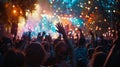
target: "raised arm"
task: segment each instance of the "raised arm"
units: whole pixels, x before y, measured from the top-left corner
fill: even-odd
[[[62,24],[60,23],[59,22],[56,26],[58,30],[56,31],[61,34],[62,34],[65,41],[69,47],[71,51],[71,55],[73,57],[71,58],[73,67],[76,67],[76,63],[75,59],[74,48],[72,43],[67,36],[64,28]]]

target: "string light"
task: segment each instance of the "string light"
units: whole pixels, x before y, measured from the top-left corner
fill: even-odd
[[[15,6],[16,5],[12,5],[13,9]]]
[[[88,4],[91,4],[91,1],[88,1]]]
[[[95,7],[95,9],[98,9],[98,7]]]
[[[108,10],[109,13],[112,11]]]
[[[117,11],[113,10],[114,13]]]

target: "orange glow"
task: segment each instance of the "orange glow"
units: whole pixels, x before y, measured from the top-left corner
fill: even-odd
[[[14,14],[18,13],[17,12],[14,8],[13,13]]]
[[[9,3],[6,3],[5,6],[7,9],[9,7]]]
[[[90,24],[92,22],[92,18],[89,18],[88,21]]]
[[[96,16],[94,14],[90,14],[90,16],[94,18]]]
[[[61,19],[64,26],[64,24],[70,24],[70,21],[66,19]]]
[[[11,6],[14,8],[15,6],[16,5]]]
[[[20,11],[20,15],[21,14],[24,12]]]

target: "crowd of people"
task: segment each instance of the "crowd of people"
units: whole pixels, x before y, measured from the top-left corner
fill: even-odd
[[[102,36],[99,36],[99,40],[97,37],[95,37],[93,32],[89,32],[91,36],[91,38],[89,42],[87,42],[86,38],[82,32],[82,31],[83,30],[79,29],[80,32],[76,39],[69,37],[68,36],[62,24],[60,23],[59,22],[56,26],[58,30],[56,31],[61,34],[57,39],[52,39],[52,36],[48,35],[45,35],[45,32],[41,33],[39,33],[36,39],[31,39],[29,35],[28,36],[26,35],[22,36],[21,39],[13,39],[6,36],[0,35],[0,67],[120,67],[120,30],[118,30],[118,34],[116,35],[117,37],[113,39],[106,39]]]

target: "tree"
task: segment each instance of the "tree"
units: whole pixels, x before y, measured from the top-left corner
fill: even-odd
[[[33,9],[34,11],[35,3],[37,3],[37,0],[0,0],[0,24],[4,25],[7,29],[7,27],[8,25],[11,29],[11,34],[12,32],[15,36],[17,34],[18,20],[20,16],[22,16],[26,19],[27,19],[26,12],[28,9],[31,13]],[[10,31],[9,29],[8,31]]]
[[[0,1],[0,24],[5,24],[9,21],[5,20],[9,18],[8,17],[6,13],[6,10],[4,6],[4,3]]]

